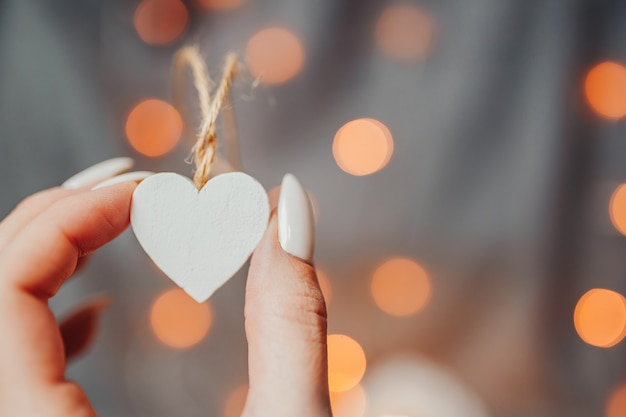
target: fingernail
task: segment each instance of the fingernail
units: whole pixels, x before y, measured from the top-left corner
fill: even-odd
[[[104,181],[91,188],[91,190],[95,190],[121,183],[126,182],[132,181],[139,182],[144,179],[154,174],[154,172],[146,171],[136,171],[132,172],[119,175]]]
[[[290,254],[306,261],[311,261],[313,256],[314,240],[314,222],[312,208],[307,193],[294,175],[286,174],[283,179],[279,199],[277,212],[278,224],[278,233],[279,241],[283,249]]]
[[[119,157],[100,162],[74,175],[65,181],[61,186],[65,188],[79,188],[88,185],[100,182],[129,169],[134,165],[134,159],[127,157]]]

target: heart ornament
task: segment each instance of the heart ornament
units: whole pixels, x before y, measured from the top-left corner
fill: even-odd
[[[233,172],[215,176],[198,191],[191,179],[175,173],[158,173],[142,181],[134,191],[131,208],[131,223],[135,236],[146,253],[163,272],[197,302],[203,302],[232,277],[243,265],[259,243],[267,226],[269,215],[268,197],[262,185],[252,177],[242,172]]]

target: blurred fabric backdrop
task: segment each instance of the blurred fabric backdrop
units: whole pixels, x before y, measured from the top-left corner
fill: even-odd
[[[626,352],[624,344],[626,279],[626,198],[620,184],[626,180],[626,2],[615,0],[556,0],[547,2],[500,0],[435,1],[175,0],[0,0],[0,218],[30,193],[59,184],[79,170],[109,157],[129,155],[137,160],[136,168],[193,175],[186,161],[191,146],[181,133],[181,119],[193,132],[200,120],[182,116],[172,106],[171,61],[178,48],[198,43],[214,77],[218,79],[225,53],[234,49],[242,63],[233,101],[244,169],[271,190],[287,171],[295,174],[310,191],[318,212],[316,258],[328,300],[332,391],[336,417],[625,416],[626,412]],[[60,316],[94,294],[108,294],[115,302],[104,316],[94,349],[69,367],[68,376],[83,385],[100,416],[235,416],[246,394],[246,347],[243,323],[245,268],[200,308],[166,303],[176,287],[153,266],[129,231],[95,255],[90,265],[67,283],[50,305]],[[197,98],[190,87],[186,103],[197,111]]]

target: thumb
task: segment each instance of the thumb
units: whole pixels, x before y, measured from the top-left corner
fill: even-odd
[[[264,237],[253,255],[247,283],[245,313],[245,325],[249,348],[249,380],[250,386],[244,416],[253,417],[262,415],[316,417],[331,415],[329,401],[327,375],[326,328],[326,306],[311,262],[313,245],[313,222],[311,206],[306,193],[295,177],[289,174],[283,179],[277,216],[273,216]]]

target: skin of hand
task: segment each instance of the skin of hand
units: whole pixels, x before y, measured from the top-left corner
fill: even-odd
[[[0,416],[41,417],[95,417],[95,413],[82,389],[75,383],[65,378],[66,354],[73,349],[63,344],[72,339],[66,336],[48,306],[48,301],[88,255],[117,236],[128,227],[131,197],[136,185],[136,181],[127,181],[92,190],[87,187],[69,189],[60,187],[40,192],[26,199],[0,223],[0,355]],[[266,232],[251,261],[246,290],[245,313],[245,326],[249,349],[249,395],[242,417],[280,416],[331,417],[327,380],[326,313],[323,297],[312,265],[284,251],[279,242],[276,215],[272,215]],[[93,331],[94,311],[102,307],[102,299],[81,309],[72,318],[69,334]]]

